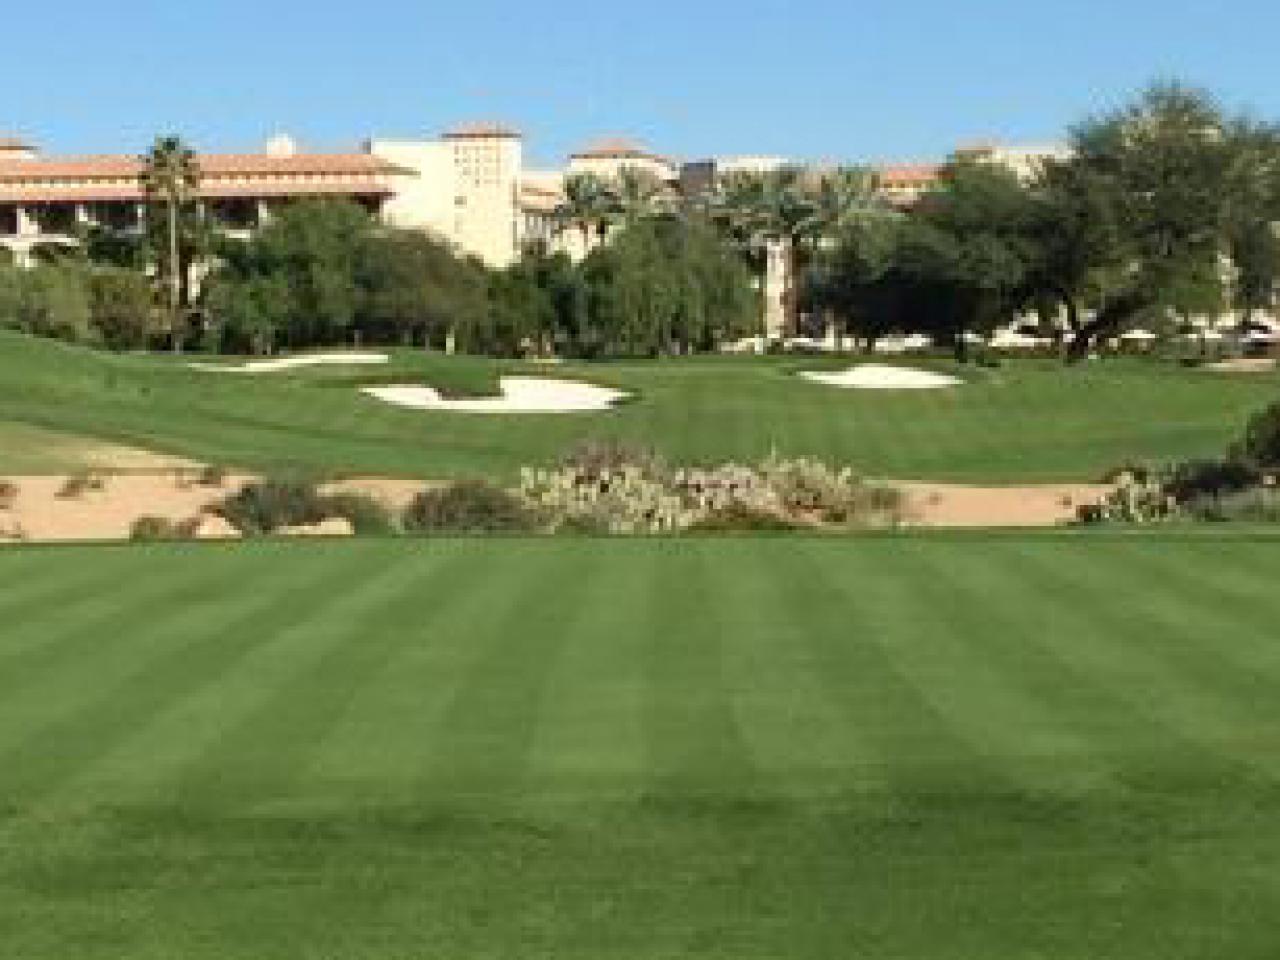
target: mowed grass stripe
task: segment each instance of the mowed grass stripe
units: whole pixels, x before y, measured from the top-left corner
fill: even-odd
[[[218,754],[225,758],[226,776],[246,778],[240,792],[242,801],[273,800],[291,796],[313,797],[328,793],[328,786],[317,774],[317,762],[356,697],[405,645],[423,642],[435,623],[483,580],[488,558],[476,551],[428,549],[399,557],[393,575],[382,579],[361,603],[369,605],[369,620],[350,619],[330,638],[322,636],[315,638],[322,654],[300,658],[299,666],[256,709],[240,717],[219,739]],[[396,733],[385,720],[375,738],[394,738]],[[395,758],[384,757],[383,772],[397,766]],[[401,755],[398,766],[412,763],[412,755]]]
[[[424,794],[422,767],[434,761],[440,720],[477,657],[482,655],[484,639],[495,631],[506,616],[515,591],[487,589],[491,586],[520,583],[530,561],[528,543],[505,540],[500,546],[478,539],[437,541],[418,548],[439,554],[446,569],[433,583],[433,594],[412,590],[413,602],[406,597],[405,614],[387,630],[399,640],[381,664],[349,698],[313,755],[308,776],[328,794],[337,794],[360,806],[381,803],[396,805],[420,802]]]
[[[28,734],[17,746],[0,756],[0,767],[13,771],[12,781],[29,797],[46,797],[62,784],[87,774],[105,755],[159,721],[168,709],[217,679],[258,643],[269,642],[270,636],[254,629],[260,615],[271,610],[288,610],[301,597],[311,597],[316,590],[336,589],[340,581],[334,572],[346,558],[330,555],[328,563],[281,567],[270,553],[260,552],[247,563],[223,568],[228,581],[208,580],[206,586],[215,595],[220,594],[235,573],[248,574],[259,589],[232,602],[222,598],[217,604],[176,605],[169,614],[131,632],[131,648],[120,659],[130,666],[116,676],[102,669],[92,698],[61,698],[73,707]]]
[[[524,561],[524,575],[510,572],[487,582],[485,590],[497,616],[485,616],[482,629],[467,630],[465,642],[473,647],[473,655],[448,695],[448,700],[430,734],[420,769],[422,793],[435,800],[454,802],[471,796],[510,801],[526,791],[538,722],[549,683],[567,639],[594,584],[597,556],[594,541],[583,540],[574,542],[533,544],[518,550]],[[458,638],[440,637],[440,642],[458,642]]]
[[[873,731],[853,717],[846,691],[838,690],[815,654],[813,641],[806,634],[815,627],[807,591],[799,588],[789,572],[796,553],[795,546],[783,540],[765,541],[738,539],[703,543],[709,577],[708,596],[716,598],[718,628],[723,632],[724,674],[737,703],[736,714],[757,763],[781,792],[811,794],[853,787],[883,789],[889,760]],[[848,643],[856,644],[868,642],[857,634],[857,614],[850,610]]]
[[[1004,597],[1006,602],[985,604],[982,608],[988,629],[965,634],[975,658],[1016,665],[1022,686],[1049,710],[1063,727],[1088,744],[1088,756],[1072,761],[1083,786],[1117,784],[1136,769],[1158,775],[1175,757],[1180,763],[1202,751],[1196,744],[1181,739],[1167,726],[1152,719],[1080,656],[1076,647],[1081,628],[1075,616],[1063,622],[1063,609],[1078,613],[1075,597],[1064,597],[1057,583],[1038,577],[1021,552],[997,541],[985,545],[983,564],[966,563],[964,546],[955,546],[938,571],[963,584],[973,597]],[[1097,562],[1097,556],[1085,546],[1057,543],[1053,549],[1059,565]]]
[[[95,745],[95,758],[62,787],[63,792],[106,793],[115,796],[153,796],[164,791],[163,782],[226,723],[225,706],[218,692],[227,684],[239,686],[243,665],[276,640],[276,635],[296,617],[298,609],[314,603],[316,597],[339,596],[351,580],[352,556],[322,548],[304,559],[272,543],[249,547],[268,568],[254,578],[254,589],[220,605],[216,615],[190,624],[188,629],[175,632],[175,643],[162,658],[153,661],[101,707],[107,718],[83,737]],[[202,714],[197,707],[213,703],[214,709]],[[89,714],[84,724],[89,727],[96,718]]]
[[[1042,672],[1057,665],[1027,656],[1026,634],[1036,629],[1038,598],[1033,590],[1026,589],[997,561],[1003,552],[1000,543],[982,544],[979,551],[965,545],[939,544],[907,538],[897,546],[911,560],[916,606],[926,624],[928,643],[915,649],[922,655],[913,670],[957,730],[967,730],[1031,789],[1065,791],[1089,788],[1107,776],[1106,766],[1098,761],[1096,742],[1075,723],[1075,711],[1050,692],[1054,679]]]
[[[563,634],[559,654],[546,682],[535,724],[526,775],[526,792],[542,796],[567,795],[602,797],[634,796],[647,775],[642,709],[644,690],[641,664],[646,642],[641,628],[647,597],[634,587],[652,561],[649,547],[638,542],[619,550],[597,540],[583,545],[593,556],[590,588],[560,626]]]
[[[1266,547],[1247,562],[1240,556],[1226,556],[1208,544],[1195,551],[1195,562],[1170,556],[1167,550],[1153,549],[1150,544],[1132,543],[1138,561],[1132,571],[1137,581],[1132,589],[1133,605],[1148,616],[1154,628],[1147,637],[1160,638],[1170,662],[1194,673],[1201,683],[1222,689],[1225,699],[1238,708],[1254,707],[1260,711],[1256,721],[1274,723],[1280,719],[1275,693],[1280,675],[1280,645],[1276,641],[1280,596],[1273,603],[1258,603],[1260,598],[1276,597],[1274,572],[1267,570],[1273,562]],[[1169,592],[1184,599],[1176,606],[1161,602]]]
[[[132,583],[132,578],[151,569],[152,559],[145,549],[124,553],[105,549],[85,552],[68,553],[60,549],[56,555],[64,558],[75,558],[70,562],[34,563],[32,576],[0,585],[0,622],[6,625],[0,633],[0,675],[4,672],[5,658],[16,651],[21,651],[27,642],[38,643],[61,622],[77,622],[82,607],[110,601],[124,585]],[[42,559],[56,556],[52,552],[35,554],[23,553]]]
[[[253,557],[237,562],[210,566],[195,560],[187,563],[167,550],[153,554],[148,565],[140,571],[144,578],[129,589],[120,585],[91,604],[73,606],[75,616],[66,623],[60,622],[45,634],[31,633],[32,641],[7,658],[0,676],[0,752],[13,746],[19,733],[57,720],[87,702],[97,701],[103,689],[124,681],[151,656],[163,656],[185,624],[200,624],[206,616],[217,616],[223,605],[220,593],[240,586],[247,572],[252,577],[271,563],[267,558]]]
[[[705,544],[655,540],[647,551],[646,564],[636,571],[635,583],[645,644],[642,654],[644,685],[643,715],[648,775],[654,795],[696,793],[730,793],[739,796],[756,794],[767,788],[740,721],[734,696],[725,673],[726,649],[734,642],[721,628],[718,597],[711,591],[713,583]]]
[[[849,721],[884,759],[882,774],[891,789],[912,792],[923,783],[949,779],[952,785],[987,791],[1013,791],[1023,788],[997,749],[984,735],[954,724],[952,696],[964,696],[964,691],[950,688],[946,678],[928,676],[930,651],[937,624],[923,608],[915,586],[923,572],[918,559],[905,552],[897,540],[867,541],[814,540],[794,542],[779,565],[779,597],[788,597],[800,640],[809,645],[818,677],[831,688],[829,695],[844,706]]]
[[[271,800],[294,789],[292,783],[282,782],[277,772],[290,764],[290,749],[309,749],[311,744],[298,741],[290,724],[297,719],[297,706],[291,702],[292,684],[336,648],[370,631],[387,603],[448,558],[434,553],[413,553],[388,548],[385,542],[372,541],[361,551],[337,552],[339,562],[325,592],[302,591],[286,609],[277,611],[263,630],[270,641],[256,649],[253,656],[240,661],[222,691],[223,712],[218,726],[191,751],[186,762],[174,770],[171,782],[173,793],[183,801],[197,805],[213,801],[245,805]]]
[[[1046,600],[1041,636],[1117,697],[1127,701],[1151,732],[1149,739],[1169,745],[1160,755],[1169,762],[1167,776],[1190,776],[1210,780],[1254,778],[1260,773],[1270,778],[1275,770],[1274,759],[1257,752],[1227,749],[1237,730],[1223,712],[1225,705],[1202,688],[1196,678],[1171,669],[1150,642],[1153,623],[1130,607],[1127,585],[1132,559],[1124,552],[1125,543],[1094,543],[1069,563],[1060,543],[1012,542],[1010,548],[1016,552],[1023,582],[1036,584]],[[1186,604],[1187,597],[1165,591],[1166,600],[1177,607]],[[1194,556],[1194,544],[1183,545],[1188,557]],[[1133,771],[1140,780],[1147,771]]]

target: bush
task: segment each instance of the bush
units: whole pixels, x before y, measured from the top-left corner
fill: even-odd
[[[63,499],[75,499],[90,491],[100,491],[105,489],[105,479],[100,475],[91,471],[83,470],[69,475],[64,481],[56,496]]]
[[[248,484],[237,493],[226,498],[214,510],[246,535],[260,535],[269,533],[283,527],[315,524],[334,514],[327,512],[326,498],[317,491],[315,484],[292,480],[268,479],[260,482]]]
[[[768,486],[775,491],[785,514],[798,519],[816,520],[823,523],[848,525],[885,522],[897,519],[901,513],[903,500],[901,493],[893,488],[868,483],[848,468],[836,469],[820,461],[806,458],[787,460],[772,456],[759,468]]]
[[[1245,490],[1261,483],[1262,475],[1252,464],[1236,459],[1220,460],[1192,460],[1175,465],[1164,479],[1165,491],[1180,503],[1184,504],[1203,497],[1216,497]]]
[[[1219,522],[1280,523],[1280,491],[1273,487],[1255,487],[1247,490],[1235,491],[1219,496],[1204,496],[1193,501],[1186,506],[1187,514],[1198,520]]]
[[[369,495],[355,492],[340,492],[322,496],[322,507],[326,516],[346,519],[351,523],[353,532],[357,535],[387,535],[397,533],[398,529],[394,516],[383,503]]]
[[[515,533],[532,531],[538,527],[537,516],[520,498],[507,491],[483,481],[467,480],[418,493],[403,513],[402,524],[410,532],[477,533]]]
[[[130,539],[138,541],[162,541],[179,539],[179,530],[177,525],[167,518],[149,515],[145,515],[135,519],[130,528]]]
[[[199,486],[220,488],[224,486],[228,478],[229,472],[225,466],[210,464],[202,467],[197,474],[196,481]]]
[[[695,533],[742,533],[792,531],[798,529],[797,524],[774,512],[752,507],[737,500],[725,506],[714,510],[691,525],[689,531]]]
[[[585,477],[596,478],[620,471],[627,467],[635,467],[646,473],[655,475],[665,473],[665,468],[660,457],[650,448],[623,440],[607,438],[585,440],[575,445],[560,461],[560,466],[572,470]]]
[[[1245,461],[1259,470],[1271,470],[1280,469],[1280,403],[1275,403],[1253,416],[1247,424],[1243,438],[1231,449],[1231,459]]]
[[[1164,484],[1153,478],[1138,479],[1132,476],[1121,477],[1119,486],[1098,503],[1082,505],[1077,509],[1077,522],[1085,524],[1124,523],[1131,524],[1146,524],[1170,521],[1183,516],[1178,501],[1169,493]]]

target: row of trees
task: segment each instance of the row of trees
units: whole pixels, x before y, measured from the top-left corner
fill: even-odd
[[[137,239],[103,230],[84,236],[77,259],[5,281],[0,318],[26,329],[134,346],[161,330],[177,348],[196,329],[217,349],[255,352],[357,341],[435,345],[505,355],[533,352],[595,357],[707,350],[762,331],[762,303],[777,293],[785,332],[815,332],[822,327],[870,341],[890,333],[924,333],[963,352],[969,340],[1020,320],[1059,334],[1070,359],[1136,324],[1160,326],[1232,308],[1244,314],[1273,306],[1280,265],[1280,127],[1226,114],[1208,95],[1173,84],[1154,87],[1123,110],[1089,120],[1072,130],[1070,159],[1048,162],[1028,180],[993,162],[958,160],[910,212],[884,203],[873,172],[859,168],[732,173],[705,191],[685,195],[636,169],[610,181],[589,175],[569,178],[556,218],[561,235],[576,240],[581,260],[534,249],[505,271],[491,271],[437,239],[384,226],[358,205],[336,201],[302,202],[283,208],[247,242],[219,237],[198,206],[199,159],[176,138],[161,139],[145,159],[146,229]],[[88,321],[79,305],[55,322],[58,299],[132,313],[129,321]],[[204,274],[198,303],[189,279]]]
[[[1138,324],[1159,327],[1235,309],[1245,317],[1274,305],[1280,262],[1280,127],[1225,114],[1207,94],[1174,85],[1159,85],[1120,111],[1084,122],[1072,131],[1070,159],[1051,161],[1028,183],[996,164],[959,161],[947,168],[941,187],[926,196],[910,215],[859,220],[823,250],[804,280],[810,308],[833,318],[841,329],[871,340],[888,333],[925,333],[954,344],[962,355],[970,334],[984,335],[1023,316],[1061,336],[1068,359],[1083,358],[1100,342]]]
[[[22,269],[10,264],[0,265],[0,326],[31,334],[116,349],[137,349],[145,346],[160,329],[151,283],[137,270],[73,261],[40,264],[30,269]]]

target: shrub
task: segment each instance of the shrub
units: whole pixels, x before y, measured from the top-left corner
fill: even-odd
[[[1231,449],[1231,459],[1246,461],[1260,470],[1269,470],[1280,469],[1280,403],[1275,403],[1253,416],[1247,424],[1243,438]]]
[[[226,467],[221,465],[210,464],[201,467],[195,480],[200,486],[221,488],[225,486],[229,473]]]
[[[356,492],[340,492],[326,495],[322,499],[322,507],[326,516],[346,519],[351,523],[353,532],[358,535],[389,535],[397,532],[398,528],[394,517],[384,504],[372,496]]]
[[[832,524],[866,524],[898,519],[904,501],[900,492],[892,488],[868,483],[848,468],[836,469],[818,460],[803,458],[788,460],[772,456],[761,465],[761,471],[767,483],[776,493],[784,513],[789,516]]]
[[[425,490],[416,495],[404,512],[402,522],[405,529],[414,532],[477,533],[506,533],[527,532],[538,528],[537,515],[518,496],[481,480],[464,480],[443,487]]]
[[[1169,493],[1160,481],[1150,478],[1140,479],[1130,476],[1121,478],[1119,485],[1099,503],[1080,506],[1077,511],[1077,521],[1086,524],[1120,523],[1145,524],[1164,522],[1179,518],[1182,514],[1178,501]]]
[[[63,499],[75,499],[90,491],[100,491],[105,489],[105,479],[99,474],[86,470],[82,470],[69,475],[64,481],[56,496]]]
[[[130,528],[130,539],[138,541],[163,541],[180,539],[182,535],[180,526],[167,518],[149,515],[145,515],[135,519]]]
[[[665,473],[665,467],[660,457],[650,448],[623,440],[607,438],[584,440],[574,446],[560,461],[560,467],[572,470],[585,477],[594,478],[618,472],[628,467],[635,467],[648,474],[657,475]]]
[[[630,465],[594,473],[568,466],[553,470],[522,470],[519,494],[536,512],[549,518],[552,529],[622,534],[644,534],[674,532],[687,528],[700,514],[690,508],[677,490],[639,466]]]
[[[272,532],[282,527],[306,525],[320,522],[328,517],[325,497],[319,493],[314,484],[300,481],[275,479],[269,479],[249,484],[217,505],[215,511],[246,535],[260,535]]]
[[[1205,497],[1216,497],[1245,490],[1261,483],[1262,475],[1252,464],[1236,459],[1220,460],[1191,460],[1176,465],[1169,470],[1164,482],[1165,491],[1181,504]]]
[[[797,529],[797,524],[774,512],[759,509],[738,501],[734,501],[707,514],[692,524],[688,529],[694,533],[732,533],[773,532],[792,531]]]
[[[1280,490],[1269,486],[1246,489],[1217,496],[1204,496],[1190,502],[1186,508],[1188,514],[1198,520],[1220,522],[1280,523]]]

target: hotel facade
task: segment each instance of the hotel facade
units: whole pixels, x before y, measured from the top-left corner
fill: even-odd
[[[494,268],[511,264],[530,241],[540,241],[580,258],[588,249],[576,231],[557,231],[555,216],[567,177],[585,173],[611,180],[630,168],[651,177],[675,191],[692,192],[712,186],[718,176],[735,171],[767,171],[789,164],[783,157],[747,157],[679,163],[631,141],[609,138],[572,154],[562,170],[526,169],[523,137],[510,127],[471,123],[425,140],[370,139],[359,152],[305,153],[287,136],[274,137],[259,154],[199,153],[198,203],[214,225],[233,235],[246,235],[268,220],[282,204],[304,198],[341,197],[360,204],[388,225],[432,233]],[[0,137],[0,243],[21,264],[29,263],[45,249],[74,245],[85,229],[96,225],[120,231],[141,229],[146,199],[142,184],[143,161],[132,155],[49,157],[23,139]],[[877,167],[882,194],[896,206],[909,206],[939,182],[942,164],[887,164]],[[1029,175],[1039,157],[1058,155],[1055,148],[1020,151],[986,145],[969,149],[971,154]]]

